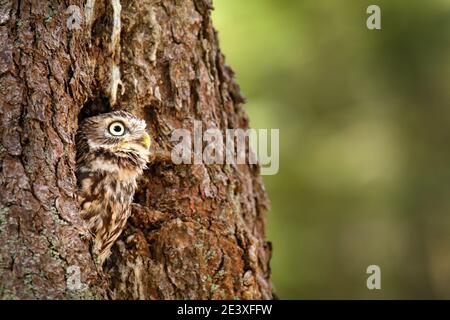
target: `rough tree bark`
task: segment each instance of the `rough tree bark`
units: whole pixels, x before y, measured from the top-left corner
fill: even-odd
[[[68,1],[0,0],[0,122],[0,297],[8,298],[216,299],[272,299],[269,262],[271,253],[270,244],[265,241],[265,218],[268,202],[256,165],[175,165],[167,161],[153,161],[141,180],[132,215],[126,230],[114,247],[112,256],[102,271],[97,269],[89,250],[89,240],[83,236],[76,200],[75,155],[74,136],[80,120],[89,115],[119,109],[131,111],[146,120],[153,140],[153,149],[170,151],[174,143],[170,141],[171,131],[177,128],[193,129],[193,120],[201,120],[204,128],[248,128],[248,120],[242,108],[243,101],[231,70],[225,64],[210,17],[212,6],[208,0]],[[66,286],[69,266],[79,266],[82,286],[75,290]],[[68,4],[78,6],[81,15],[72,9],[67,11]],[[76,19],[82,17],[80,28],[72,28]]]

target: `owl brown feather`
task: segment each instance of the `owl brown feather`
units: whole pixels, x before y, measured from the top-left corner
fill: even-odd
[[[137,185],[137,179],[144,171],[149,155],[149,137],[145,130],[146,126],[145,122],[129,113],[122,111],[116,111],[85,119],[81,125],[76,136],[77,150],[77,175],[79,191],[78,198],[81,210],[81,215],[90,230],[95,236],[93,249],[101,264],[109,257],[111,247],[123,231],[131,212],[130,208]]]

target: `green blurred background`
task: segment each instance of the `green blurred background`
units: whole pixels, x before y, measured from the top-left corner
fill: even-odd
[[[280,128],[280,169],[277,175],[263,177],[272,203],[272,208],[268,215],[268,237],[274,244],[272,267],[275,289],[281,299],[342,298],[450,298],[450,30],[450,0],[411,1],[403,0],[368,1],[304,0],[215,0],[213,18],[227,62],[237,72],[237,79],[248,101],[245,107],[250,116],[252,128]],[[369,31],[366,27],[366,9],[371,4],[380,5],[382,12],[382,30]],[[366,267],[372,264],[380,265],[382,275],[382,289],[369,291],[366,286]]]

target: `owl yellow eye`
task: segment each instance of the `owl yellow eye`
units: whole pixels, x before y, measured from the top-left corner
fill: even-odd
[[[112,123],[111,123],[109,127],[109,133],[114,136],[123,136],[125,133],[125,127],[122,122],[117,121]]]

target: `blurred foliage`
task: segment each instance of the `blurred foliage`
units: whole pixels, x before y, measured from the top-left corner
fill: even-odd
[[[399,0],[369,1],[301,0],[215,0],[213,18],[227,62],[236,70],[238,81],[247,100],[246,108],[253,128],[280,128],[280,172],[274,176],[265,176],[264,180],[273,206],[268,215],[268,237],[274,244],[272,266],[273,278],[277,293],[282,299],[339,298],[450,298],[450,24],[450,0],[415,1]],[[382,290],[369,291],[366,286],[366,267],[372,264],[380,265],[382,273]],[[366,9],[371,4],[378,4],[382,11],[382,30],[372,31],[366,28]]]

